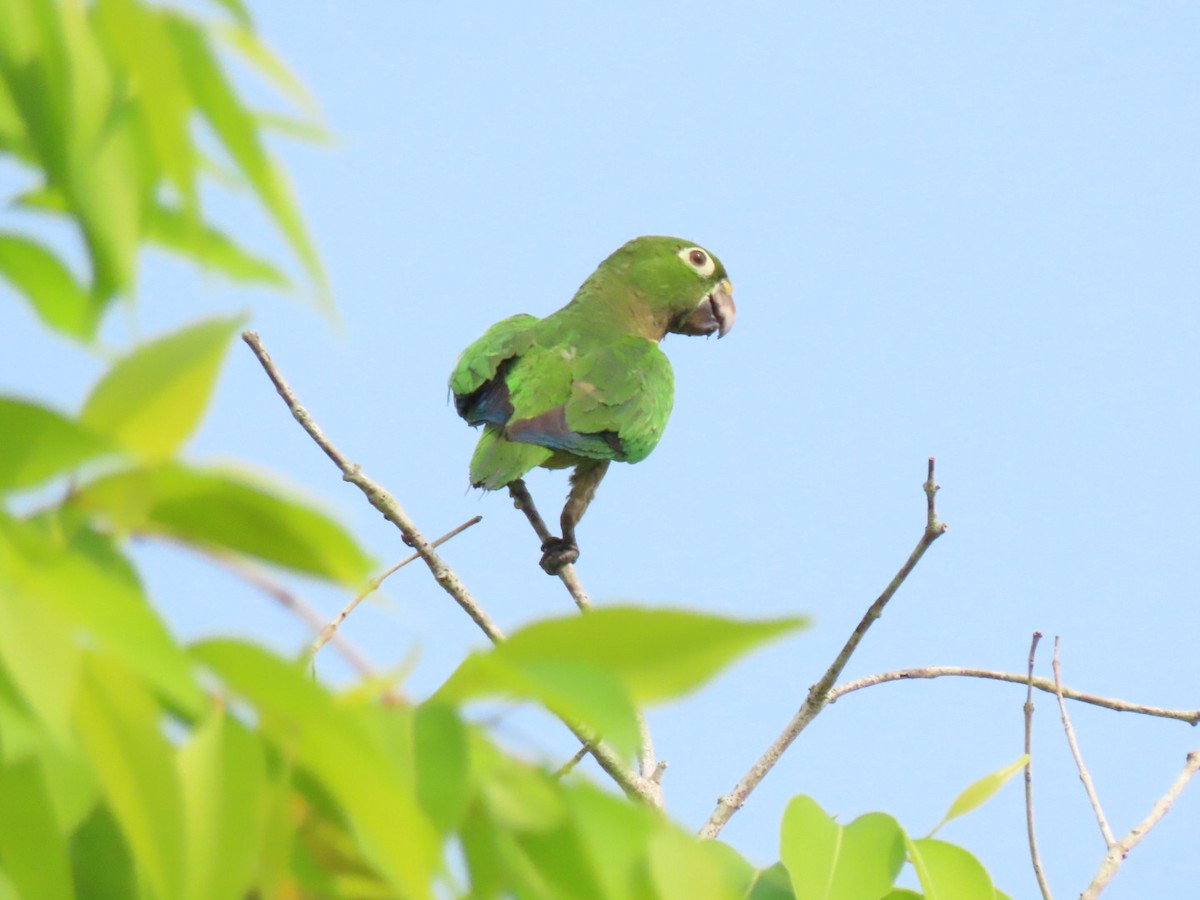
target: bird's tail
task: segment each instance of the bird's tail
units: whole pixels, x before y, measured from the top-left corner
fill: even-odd
[[[504,437],[503,430],[493,425],[486,425],[474,452],[470,464],[470,479],[473,486],[491,490],[496,490],[523,476],[533,468],[547,462],[553,454],[553,450],[533,444],[513,442]]]

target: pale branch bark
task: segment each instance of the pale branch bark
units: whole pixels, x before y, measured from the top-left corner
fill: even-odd
[[[914,550],[889,584],[869,607],[841,650],[819,680],[811,686],[805,700],[784,729],[727,795],[722,796],[699,833],[703,838],[715,838],[734,813],[742,806],[749,795],[773,767],[795,739],[825,707],[831,689],[870,627],[881,615],[887,604],[915,567],[933,542],[947,530],[947,526],[939,520],[936,513],[935,496],[939,488],[934,479],[935,459],[928,459],[927,479],[923,486],[927,502],[927,515],[925,528]]]
[[[324,645],[335,637],[336,631],[358,604],[381,586],[382,582],[401,568],[419,558],[419,554],[413,553],[398,562],[385,571],[371,579],[363,589],[338,613],[336,617],[319,628],[318,634],[307,652],[307,658],[311,661]],[[476,516],[430,543],[430,548],[436,548],[482,520],[482,516]]]
[[[1034,709],[1032,680],[1037,646],[1042,636],[1041,632],[1035,631],[1032,636],[1028,659],[1027,682],[1027,696],[1023,707],[1024,717],[1024,751],[1027,760],[1024,770],[1024,791],[1028,840],[1032,865],[1039,888],[1044,900],[1052,900],[1052,895],[1044,874],[1035,834],[1033,800],[1032,767],[1032,722]]]
[[[1128,854],[1164,816],[1189,782],[1200,769],[1200,749],[1188,752],[1183,769],[1169,788],[1153,805],[1147,816],[1118,841],[1110,846],[1093,880],[1081,894],[1081,900],[1093,900],[1098,897],[1113,877]]]
[[[1054,680],[1035,676],[1031,683],[1026,675],[972,667],[948,666],[926,666],[891,671],[867,676],[847,682],[832,689],[828,694],[827,703],[832,704],[848,694],[873,686],[890,682],[909,681],[947,677],[962,677],[992,680],[1022,685],[1032,684],[1035,689],[1052,694],[1056,693]],[[1061,691],[1064,698],[1120,712],[1126,712],[1181,721],[1191,725],[1200,724],[1200,709],[1189,710],[1165,708],[1134,703],[1116,698],[1109,698],[1085,692],[1062,685]]]
[[[460,606],[494,644],[504,639],[503,633],[473,597],[454,571],[441,559],[392,495],[363,473],[359,465],[351,462],[332,444],[306,410],[299,403],[295,395],[275,366],[257,334],[246,330],[241,337],[252,350],[295,419],[342,473],[343,479],[356,486],[379,512],[400,531],[407,543],[415,549],[430,570],[435,580]]]
[[[294,418],[342,473],[344,480],[354,484],[377,510],[400,531],[406,542],[416,550],[437,582],[460,606],[493,643],[501,643],[505,638],[504,634],[470,593],[454,571],[445,563],[419,531],[395,498],[382,487],[362,473],[360,466],[348,461],[326,436],[304,407],[300,405],[294,393],[274,364],[256,332],[244,331],[241,337],[254,353]],[[588,745],[588,749],[601,767],[629,795],[654,804],[658,787],[624,765],[621,759],[606,745],[593,741],[578,727],[567,721],[562,720],[580,741]]]
[[[1106,818],[1089,772],[1083,760],[1067,710],[1061,686],[1061,675],[1059,654],[1060,644],[1060,636],[1055,636],[1052,666],[1057,700],[1066,738],[1081,780],[1099,826],[1106,848],[1111,847],[1116,841]]]

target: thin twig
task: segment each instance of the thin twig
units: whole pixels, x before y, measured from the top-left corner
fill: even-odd
[[[494,644],[506,639],[502,631],[473,597],[454,571],[446,564],[420,533],[398,502],[381,486],[363,474],[359,466],[348,461],[332,443],[299,402],[271,359],[256,332],[246,331],[241,334],[244,341],[252,350],[283,400],[300,425],[343,474],[343,479],[357,486],[377,510],[400,531],[406,542],[416,550],[438,583],[460,606]],[[577,726],[563,719],[567,726],[588,748],[601,767],[627,794],[654,803],[658,792],[655,786],[627,767],[616,753],[605,745],[594,742]]]
[[[810,687],[805,700],[785,728],[728,794],[720,798],[715,809],[699,832],[701,837],[714,838],[797,737],[819,713],[826,703],[831,688],[870,627],[881,615],[886,605],[916,566],[931,544],[947,530],[947,526],[937,518],[934,496],[939,489],[934,479],[935,459],[928,459],[928,477],[923,486],[927,501],[927,520],[922,536],[904,564],[884,590],[870,606],[839,653],[820,679]]]
[[[590,752],[590,746],[585,742],[569,760],[557,769],[551,775],[551,779],[560,780],[576,767],[579,762]]]
[[[876,685],[890,682],[951,677],[963,677],[987,679],[1023,685],[1031,684],[1035,689],[1052,694],[1056,693],[1055,683],[1050,679],[1035,676],[1030,683],[1027,675],[970,667],[948,666],[925,666],[879,673],[847,682],[832,689],[828,694],[827,703],[831,704],[848,694]],[[1134,703],[1116,698],[1110,698],[1084,692],[1063,685],[1060,689],[1064,698],[1112,710],[1177,720],[1192,725],[1200,724],[1200,709],[1186,710],[1165,708]]]
[[[1155,802],[1147,816],[1118,841],[1111,845],[1094,878],[1081,895],[1081,900],[1094,900],[1107,885],[1133,847],[1137,845],[1167,812],[1191,779],[1200,769],[1200,748],[1187,754],[1184,768],[1167,791]]]
[[[1024,751],[1027,760],[1024,769],[1024,784],[1027,832],[1033,870],[1044,900],[1052,900],[1052,896],[1043,871],[1035,833],[1034,823],[1031,746],[1032,742],[1033,694],[1033,673],[1037,646],[1042,636],[1041,632],[1035,631],[1032,636],[1028,659],[1027,688],[1027,697],[1023,708],[1024,714]]]
[[[209,548],[202,551],[211,559],[273,599],[286,609],[295,614],[314,633],[321,633],[325,619],[297,595],[271,579],[263,572],[233,555]],[[331,645],[356,673],[363,677],[369,677],[377,674],[376,668],[349,642],[340,635],[333,635]]]
[[[1115,842],[1115,838],[1107,821],[1089,772],[1084,763],[1067,710],[1062,690],[1059,654],[1060,644],[1060,637],[1055,635],[1052,665],[1057,699],[1066,738],[1073,757],[1076,763],[1080,778],[1098,823],[1106,848],[1111,847]]]
[[[378,589],[384,580],[406,565],[419,558],[419,553],[413,553],[398,562],[382,573],[371,579],[359,594],[354,597],[337,615],[334,619],[323,625],[319,630],[318,635],[306,653],[307,660],[311,661],[323,646],[335,636],[336,631],[357,605],[371,593]],[[432,542],[429,547],[436,548],[482,520],[482,516],[476,516]]]

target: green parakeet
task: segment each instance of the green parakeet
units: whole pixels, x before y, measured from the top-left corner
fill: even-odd
[[[509,485],[524,491],[522,476],[535,467],[558,468],[573,466],[570,492],[561,516],[562,538],[551,537],[543,545],[542,568],[552,574],[579,556],[574,531],[612,460],[635,463],[647,457],[662,437],[673,403],[673,371],[659,344],[667,333],[725,336],[735,321],[732,287],[721,262],[706,250],[678,237],[646,236],[629,241],[603,261],[562,309],[542,319],[524,313],[497,322],[461,354],[448,382],[459,414],[472,426],[485,426],[470,463],[470,484],[492,491]]]

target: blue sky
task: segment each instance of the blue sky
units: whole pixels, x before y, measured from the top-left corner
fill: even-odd
[[[695,828],[782,726],[921,533],[925,457],[938,457],[939,510],[950,526],[851,661],[846,677],[930,663],[1022,670],[1033,629],[1045,632],[1038,670],[1049,675],[1049,638],[1062,634],[1065,682],[1082,689],[1165,706],[1197,707],[1200,442],[1200,74],[1195,55],[1200,9],[1193,4],[528,4],[493,6],[254,3],[260,30],[314,92],[338,141],[327,148],[278,143],[332,280],[339,324],[284,298],[233,287],[158,255],[146,255],[137,307],[111,316],[105,334],[114,349],[211,312],[245,309],[308,408],[345,452],[391,489],[431,537],[478,513],[485,521],[447,547],[446,556],[503,627],[570,609],[565,591],[537,568],[537,541],[504,496],[468,491],[465,466],[475,437],[447,406],[445,381],[456,354],[499,317],[554,311],[609,251],[639,233],[679,234],[719,254],[736,285],[738,324],[726,340],[666,339],[678,386],[665,439],[644,464],[613,467],[580,530],[580,578],[597,600],[635,599],[753,617],[809,612],[817,625],[746,660],[699,694],[651,714],[671,814]],[[922,834],[963,786],[1021,753],[1023,691],[1010,685],[949,679],[874,687],[824,712],[726,829],[724,836],[760,864],[775,858],[779,816],[788,796],[805,791],[844,820],[880,808]],[[405,554],[397,538],[297,429],[240,343],[189,456],[270,468],[339,514],[383,562]],[[1073,706],[1079,741],[1118,834],[1142,817],[1200,740],[1187,726]],[[481,637],[424,572],[411,567],[390,582],[387,602],[357,611],[344,632],[382,666],[416,655],[412,690],[428,692]],[[267,601],[176,550],[139,547],[148,580],[181,636],[247,632],[285,650],[299,646],[303,629]],[[1039,835],[1051,884],[1064,896],[1084,886],[1104,852],[1068,755],[1052,698],[1040,697],[1034,738]],[[44,333],[16,303],[0,304],[0,380],[21,391],[74,410],[102,362]],[[1125,865],[1106,897],[1175,897],[1188,893],[1200,810],[1195,785]],[[1013,897],[1034,896],[1016,782],[982,810],[947,827],[943,836],[972,848]],[[508,714],[498,724],[503,740],[533,757],[560,760],[574,750],[566,733],[532,715]],[[243,197],[212,196],[213,213],[256,246],[281,252],[279,241]],[[544,512],[555,514],[566,485],[562,473],[539,473],[529,483]],[[302,593],[332,615],[345,598],[302,584]]]

